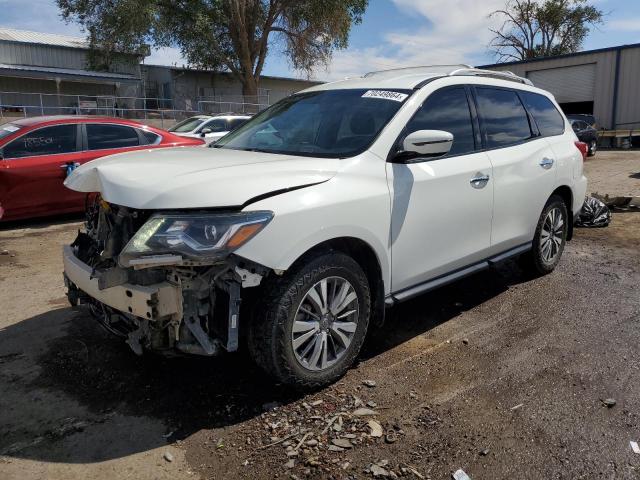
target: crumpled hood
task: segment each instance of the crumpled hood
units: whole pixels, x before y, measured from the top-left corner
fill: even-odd
[[[173,148],[146,150],[126,153],[105,157],[89,162],[77,168],[64,182],[65,186],[78,192],[100,192],[105,201],[137,209],[168,209],[222,207],[240,206],[252,198],[276,191],[324,182],[335,175],[339,163],[338,159],[302,157],[225,149],[194,147]]]

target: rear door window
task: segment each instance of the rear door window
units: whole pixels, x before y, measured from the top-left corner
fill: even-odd
[[[520,95],[524,102],[526,107],[533,117],[539,129],[542,136],[549,136],[560,135],[564,133],[564,119],[553,103],[550,99],[542,95],[530,92],[519,91]]]
[[[148,144],[150,145],[154,145],[159,144],[162,138],[161,136],[155,133],[148,130],[141,130],[142,135],[143,134],[146,139]]]
[[[519,143],[533,137],[526,110],[515,91],[503,89],[481,87],[476,89],[476,95],[479,113],[484,129],[488,148],[499,148]]]
[[[7,159],[14,158],[70,153],[77,151],[77,125],[57,125],[34,130],[14,140],[3,148],[3,157]]]
[[[442,130],[453,134],[454,138],[449,155],[458,155],[475,151],[474,133],[471,114],[465,89],[456,87],[436,91],[430,95],[406,126],[406,135],[419,130]]]
[[[111,149],[133,147],[140,145],[140,139],[137,132],[134,128],[125,125],[103,124],[86,124],[87,131],[88,149],[90,150]]]

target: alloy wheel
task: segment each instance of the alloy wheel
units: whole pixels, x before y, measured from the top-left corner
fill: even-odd
[[[323,279],[313,285],[305,294],[297,309],[292,327],[291,338],[295,358],[302,367],[314,371],[321,371],[329,368],[344,356],[352,342],[356,332],[359,315],[359,300],[356,292],[351,283],[342,277],[332,276]]]
[[[543,225],[540,238],[540,248],[542,259],[548,264],[552,264],[560,252],[564,238],[564,221],[561,209],[556,207],[548,211]]]

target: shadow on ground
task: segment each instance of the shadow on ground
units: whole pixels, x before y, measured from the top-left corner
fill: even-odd
[[[24,402],[13,405],[9,424],[20,424],[20,418],[28,418],[34,426],[45,424],[50,418],[33,418],[39,416],[48,417],[46,409],[32,409],[31,400],[37,393],[58,395],[68,400],[56,402],[56,418],[65,418],[77,415],[78,404],[90,413],[104,429],[115,428],[103,420],[111,414],[157,419],[173,433],[166,441],[161,435],[136,437],[135,424],[117,426],[131,438],[145,438],[138,441],[131,441],[115,450],[98,444],[116,436],[115,432],[86,436],[84,447],[69,455],[64,446],[55,448],[25,447],[6,454],[8,444],[29,444],[35,434],[27,429],[23,432],[15,428],[2,432],[3,424],[9,419],[0,412],[0,451],[5,451],[5,455],[44,461],[82,463],[102,461],[162,446],[169,442],[185,438],[197,431],[234,425],[252,418],[264,412],[264,405],[273,402],[285,404],[301,398],[303,394],[275,384],[254,365],[244,352],[217,358],[187,357],[163,358],[148,354],[138,358],[122,343],[105,332],[84,312],[65,307],[36,316],[0,331],[0,353],[7,351],[7,341],[11,343],[9,355],[0,355],[0,366],[13,362],[26,352],[35,332],[48,332],[58,321],[64,328],[62,335],[51,340],[43,339],[43,347],[37,356],[25,357],[39,368],[39,374],[29,381],[0,374],[0,391],[10,387],[15,397],[24,396]],[[510,286],[527,280],[519,269],[511,261],[495,270],[486,271],[399,306],[392,310],[386,325],[371,334],[362,356],[362,361],[382,354],[400,344],[502,293]],[[44,431],[43,435],[50,444],[59,440],[54,433]],[[77,433],[72,426],[64,435]]]
[[[40,217],[31,219],[4,221],[0,222],[0,232],[5,231],[28,228],[31,229],[45,229],[54,226],[64,225],[78,222],[84,220],[84,213],[72,213],[70,214],[65,214],[48,217]]]

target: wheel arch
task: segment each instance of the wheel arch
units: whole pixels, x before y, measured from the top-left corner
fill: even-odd
[[[385,311],[384,300],[384,282],[381,264],[374,248],[365,241],[359,238],[353,237],[338,237],[326,240],[312,247],[298,257],[289,268],[292,269],[305,262],[308,258],[332,251],[340,252],[351,257],[358,263],[365,273],[369,283],[372,301],[372,315],[371,322],[375,325],[379,326],[383,324]]]
[[[569,186],[565,185],[561,185],[552,192],[551,196],[555,195],[560,196],[563,200],[566,206],[569,217],[569,222],[567,233],[567,240],[571,240],[573,236],[573,191]]]

